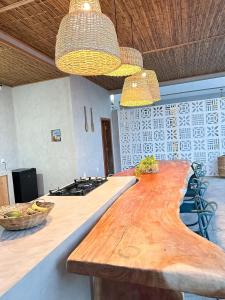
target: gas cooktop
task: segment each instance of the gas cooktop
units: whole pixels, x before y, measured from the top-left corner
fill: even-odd
[[[84,196],[107,181],[107,178],[105,177],[87,177],[89,178],[85,178],[75,179],[73,183],[69,185],[62,188],[59,188],[55,190],[50,190],[48,196]]]

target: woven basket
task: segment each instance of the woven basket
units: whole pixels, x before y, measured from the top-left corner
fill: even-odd
[[[218,172],[220,177],[225,177],[225,155],[218,157]]]
[[[16,210],[23,212],[25,211],[32,206],[33,203],[29,203],[17,204],[8,206],[4,206],[0,207],[0,225],[6,229],[9,230],[19,230],[31,228],[39,225],[43,223],[54,206],[54,203],[48,202],[43,202],[42,206],[47,208],[47,212],[38,212],[32,215],[28,215],[16,218],[4,218],[4,214],[5,214],[11,211]]]

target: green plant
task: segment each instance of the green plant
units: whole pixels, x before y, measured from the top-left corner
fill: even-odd
[[[148,156],[141,160],[139,164],[135,167],[135,175],[139,176],[140,175],[146,173],[148,173],[158,171],[158,163],[154,155],[150,156]]]

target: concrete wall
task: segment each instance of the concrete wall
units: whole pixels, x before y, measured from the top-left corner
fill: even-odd
[[[74,143],[72,131],[72,121],[69,78],[52,80],[39,83],[31,84],[13,88],[13,100],[15,113],[17,137],[18,141],[18,148],[19,166],[27,168],[33,167],[37,168],[39,193],[42,194],[48,192],[49,189],[54,189],[70,183],[75,176],[75,156]],[[62,137],[62,142],[51,142],[51,129],[61,129]]]
[[[15,126],[14,113],[12,97],[12,92],[11,88],[7,87],[3,87],[0,91],[0,159],[5,159],[7,166],[9,170],[17,168],[18,164],[17,150],[16,131]],[[4,165],[0,165],[0,171],[4,169]]]
[[[76,171],[76,175],[79,176],[87,175],[92,176],[104,176],[104,166],[102,142],[101,125],[101,118],[111,118],[109,92],[102,88],[82,77],[75,76],[71,78],[71,88],[72,108],[74,124],[74,136],[76,152],[75,151]],[[84,106],[86,106],[89,132],[85,132],[84,110]],[[93,108],[93,116],[95,131],[91,132],[91,121],[90,108]]]

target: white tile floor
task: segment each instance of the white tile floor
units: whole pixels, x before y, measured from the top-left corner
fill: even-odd
[[[215,217],[209,226],[209,231],[208,229],[209,236],[211,241],[217,244],[222,248],[223,248],[225,252],[225,178],[210,177],[205,179],[209,182],[209,187],[206,193],[205,198],[207,201],[213,201],[217,202],[218,206],[218,208]],[[185,300],[209,300],[213,298],[202,297],[194,295],[189,294],[185,294]],[[184,222],[189,222],[191,217],[187,213],[187,215],[183,217]]]

